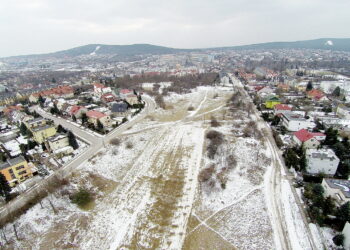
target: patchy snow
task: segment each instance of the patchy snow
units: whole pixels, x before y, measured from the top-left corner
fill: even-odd
[[[308,234],[306,229],[302,220],[301,214],[294,198],[290,185],[287,180],[282,180],[281,186],[282,186],[281,194],[282,196],[282,203],[283,207],[289,236],[292,249],[298,250],[301,249],[312,249],[308,237],[307,239]]]
[[[96,55],[96,52],[102,47],[100,46],[96,46],[95,50],[91,53],[89,54],[92,55]]]
[[[333,44],[334,46],[333,41],[329,40],[324,44],[328,46],[333,46]]]

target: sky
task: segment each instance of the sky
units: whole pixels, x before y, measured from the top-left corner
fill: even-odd
[[[88,44],[124,44],[147,43],[178,48],[201,48],[240,45],[276,41],[292,41],[323,38],[350,38],[350,0],[177,0],[173,1],[167,0],[1,0],[0,7],[0,57],[29,54],[53,52]]]

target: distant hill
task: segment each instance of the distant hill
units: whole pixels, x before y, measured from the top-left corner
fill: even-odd
[[[240,50],[263,49],[321,49],[343,51],[350,51],[350,38],[322,38],[322,39],[288,42],[273,42],[238,46],[222,47],[202,49],[178,49],[167,47],[148,44],[118,45],[91,44],[70,49],[51,53],[21,56],[7,57],[9,59],[40,59],[55,58],[59,59],[64,58],[73,58],[79,56],[109,55],[116,55],[125,57],[138,55],[151,54],[168,54],[181,52],[185,52],[209,50]]]
[[[81,46],[66,50],[51,53],[43,54],[39,54],[19,56],[7,57],[8,58],[38,59],[53,58],[71,58],[79,56],[109,55],[130,56],[149,54],[168,54],[187,51],[191,51],[184,49],[178,49],[148,44],[119,45],[90,44],[88,45]]]
[[[239,46],[235,46],[215,48],[217,50],[240,50],[263,49],[322,49],[329,50],[346,51],[350,51],[350,38],[320,38],[322,39],[309,40],[290,42],[274,42],[255,44]]]

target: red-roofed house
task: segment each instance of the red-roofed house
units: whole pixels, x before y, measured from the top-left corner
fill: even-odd
[[[94,86],[94,93],[98,96],[100,96],[106,93],[108,93],[112,92],[111,88],[110,87],[106,87],[106,86],[100,83],[95,83],[93,84]]]
[[[86,113],[88,111],[85,107],[76,105],[74,105],[70,108],[69,113],[71,116],[75,116],[77,118],[81,118],[83,113]]]
[[[321,133],[317,133],[309,132],[309,131],[305,129],[301,129],[300,131],[294,132],[293,137],[294,142],[300,146],[303,145],[304,148],[309,149],[314,149],[319,147],[321,141],[325,140],[326,136],[325,134]]]
[[[125,99],[127,95],[132,94],[133,94],[133,91],[128,89],[121,89],[119,92],[120,97]]]
[[[276,104],[274,107],[274,115],[280,116],[281,114],[290,113],[292,111],[292,107],[288,105],[284,104]]]
[[[307,94],[308,98],[312,99],[316,101],[327,101],[328,99],[322,91],[317,89],[312,89],[312,90],[307,92]]]
[[[101,101],[105,103],[107,103],[111,102],[116,101],[117,98],[111,93],[106,93],[101,96]]]
[[[89,110],[91,111],[86,112],[86,114],[88,118],[88,122],[92,123],[96,127],[98,123],[98,120],[102,123],[104,127],[110,127],[112,122],[111,117],[101,112],[93,110]]]

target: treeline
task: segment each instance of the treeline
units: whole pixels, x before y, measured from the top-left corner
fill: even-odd
[[[116,78],[115,80],[109,82],[108,85],[115,87],[122,88],[137,89],[141,89],[141,84],[147,82],[152,83],[169,82],[173,83],[171,87],[167,88],[167,91],[179,93],[184,93],[191,89],[204,85],[214,85],[218,77],[218,73],[203,73],[190,75],[178,76],[170,76],[166,73],[162,73],[158,75],[144,75],[144,74],[137,76],[133,76],[127,75],[123,77]]]

